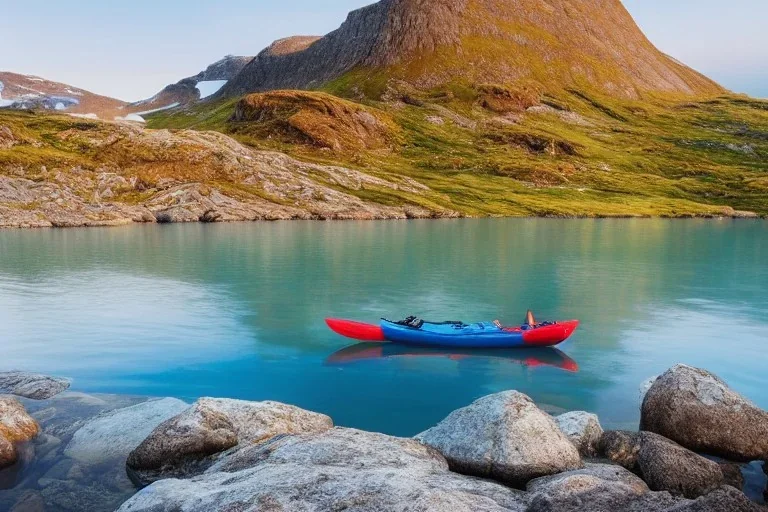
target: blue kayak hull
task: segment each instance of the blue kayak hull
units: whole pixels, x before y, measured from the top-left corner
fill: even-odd
[[[432,324],[426,323],[419,329],[401,325],[386,321],[382,321],[381,328],[387,340],[396,343],[426,346],[464,348],[513,348],[526,346],[522,331],[514,332],[508,332],[500,329],[491,323],[479,323],[460,328],[450,324]]]

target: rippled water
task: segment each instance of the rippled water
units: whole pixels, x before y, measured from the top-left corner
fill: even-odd
[[[606,426],[637,428],[640,382],[679,361],[711,369],[764,408],[768,406],[768,224],[760,221],[548,220],[521,219],[342,223],[263,223],[220,225],[182,225],[97,229],[0,231],[0,368],[26,369],[73,377],[76,390],[181,397],[216,396],[283,401],[330,414],[338,424],[402,435],[413,435],[477,397],[504,389],[520,389],[553,411],[583,409],[598,413]],[[559,351],[435,352],[388,347],[354,346],[327,330],[322,319],[330,315],[367,321],[413,314],[433,319],[521,321],[528,306],[545,319],[582,319],[582,328]]]

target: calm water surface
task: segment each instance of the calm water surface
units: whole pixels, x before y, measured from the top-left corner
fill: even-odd
[[[768,408],[768,224],[758,221],[573,220],[462,220],[440,221],[141,226],[128,228],[0,231],[0,368],[33,370],[73,377],[78,390],[178,397],[191,400],[201,396],[283,401],[332,415],[337,424],[410,436],[434,424],[451,411],[489,393],[518,388],[552,411],[582,409],[597,412],[606,426],[637,428],[640,382],[679,361],[713,370],[761,406]],[[413,314],[432,319],[521,321],[528,306],[547,319],[582,319],[582,327],[561,351],[446,353],[365,346],[348,348],[349,342],[328,331],[322,320],[329,315],[375,322],[380,316],[401,317]]]

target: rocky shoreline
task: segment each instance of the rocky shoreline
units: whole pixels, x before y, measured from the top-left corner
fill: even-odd
[[[16,512],[55,510],[142,512],[173,511],[322,511],[326,510],[433,511],[761,511],[768,493],[768,414],[732,390],[713,373],[679,364],[645,385],[639,432],[602,430],[598,416],[579,410],[551,417],[523,393],[508,391],[480,398],[411,439],[335,426],[329,416],[278,403],[202,398],[191,405],[174,398],[151,399],[112,395],[90,395],[68,390],[69,380],[17,372],[0,373],[0,423],[0,483],[0,509]]]

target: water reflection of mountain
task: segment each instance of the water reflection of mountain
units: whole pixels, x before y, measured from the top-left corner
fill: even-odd
[[[465,350],[449,349],[444,350],[425,347],[408,346],[390,343],[358,343],[335,352],[326,359],[325,363],[332,366],[349,364],[362,361],[368,361],[382,359],[407,358],[446,358],[454,361],[473,360],[496,360],[532,368],[545,366],[558,368],[571,372],[577,372],[579,368],[577,363],[560,350],[552,348],[533,349],[483,350],[463,349]]]

